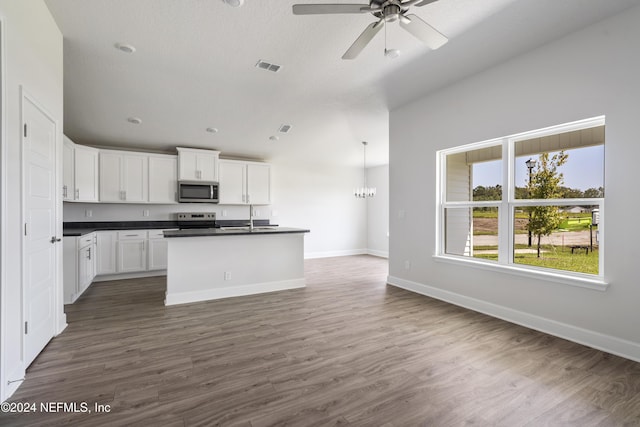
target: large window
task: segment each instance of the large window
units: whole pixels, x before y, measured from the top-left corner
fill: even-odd
[[[437,250],[436,255],[453,259],[468,260],[496,266],[505,266],[522,271],[543,271],[548,275],[565,276],[590,279],[603,278],[602,266],[604,201],[604,152],[605,134],[604,117],[591,119],[441,151],[438,155],[440,172]]]

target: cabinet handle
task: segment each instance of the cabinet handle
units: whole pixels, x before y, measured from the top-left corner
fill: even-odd
[[[90,260],[92,259],[91,252],[91,248],[88,249],[88,254],[87,258]]]
[[[75,198],[78,199],[79,199],[79,189],[76,189],[75,192]]]
[[[123,193],[123,200],[127,201],[126,200],[127,198],[126,195],[126,190],[125,190],[121,193]]]
[[[246,197],[246,202],[249,203],[250,203],[250,196],[248,193]]]
[[[67,185],[63,185],[63,197],[65,198],[69,197],[66,195],[68,194],[67,191]]]

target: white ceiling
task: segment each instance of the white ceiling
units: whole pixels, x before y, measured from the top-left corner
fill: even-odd
[[[64,52],[65,80],[65,133],[76,142],[92,145],[168,151],[177,146],[218,149],[228,156],[359,165],[362,161],[362,140],[368,141],[368,165],[388,163],[388,111],[414,99],[637,4],[640,0],[443,0],[411,10],[451,39],[437,51],[430,51],[395,23],[387,26],[388,46],[403,51],[395,61],[384,57],[384,29],[355,61],[343,61],[341,55],[374,18],[371,14],[294,16],[290,7],[296,3],[324,3],[320,0],[246,0],[242,8],[232,8],[217,0],[45,0],[65,37]],[[283,66],[277,74],[254,67],[259,59]],[[118,42],[136,46],[136,53],[126,54],[113,47]],[[290,134],[277,134],[280,124],[294,125]],[[140,126],[126,122],[129,116],[142,118]],[[326,3],[355,3],[359,0],[330,0]],[[209,126],[220,129],[215,135],[205,131]],[[280,135],[279,141],[269,141],[271,135]]]

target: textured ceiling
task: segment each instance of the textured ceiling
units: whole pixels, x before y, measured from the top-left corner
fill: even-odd
[[[395,61],[384,57],[384,31],[380,32],[358,58],[348,62],[339,58],[373,18],[370,14],[294,16],[290,7],[296,3],[318,3],[322,0],[246,0],[242,8],[232,8],[217,0],[45,0],[65,37],[64,51],[65,83],[65,133],[77,143],[165,151],[181,146],[217,149],[227,155],[252,158],[360,165],[362,160],[362,140],[367,140],[369,165],[388,163],[388,111],[411,100],[635,5],[639,0],[440,0],[422,8],[412,7],[414,12],[449,37],[451,42],[432,52],[394,23],[387,26],[387,46],[403,51]],[[260,70],[254,66],[259,59],[283,66],[277,73]],[[126,54],[113,47],[117,42],[136,46],[136,53]],[[290,134],[277,134],[280,124],[293,124]],[[137,126],[126,121],[128,117],[140,117],[143,122]],[[220,129],[216,135],[205,131],[209,126]],[[358,2],[329,0],[337,4]],[[273,135],[281,136],[277,142],[268,138]]]

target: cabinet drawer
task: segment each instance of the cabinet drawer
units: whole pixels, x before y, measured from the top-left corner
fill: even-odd
[[[89,233],[91,234],[84,235],[78,238],[78,248],[80,249],[92,244],[95,243],[96,235],[95,233]]]
[[[147,239],[147,231],[139,230],[129,230],[127,231],[119,231],[118,234],[118,240],[122,240],[143,239]]]
[[[164,230],[149,230],[148,233],[148,237],[149,239],[160,238],[164,238],[164,233],[163,235]]]

